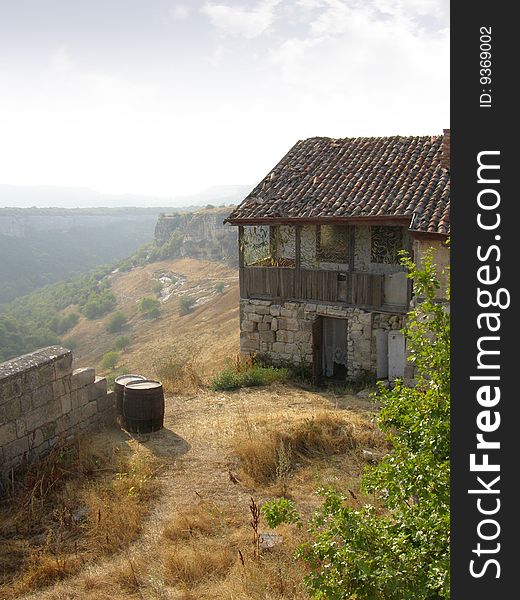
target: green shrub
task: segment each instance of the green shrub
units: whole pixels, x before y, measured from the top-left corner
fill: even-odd
[[[116,339],[115,344],[115,346],[116,350],[120,351],[125,349],[126,348],[130,345],[131,340],[129,336],[120,336]]]
[[[195,299],[193,297],[189,296],[183,296],[180,300],[180,311],[182,315],[185,315],[191,312],[192,308],[193,307],[195,303]]]
[[[223,292],[225,288],[225,283],[223,282],[219,282],[215,284],[215,290],[219,293],[223,293]]]
[[[127,322],[127,318],[125,314],[119,311],[113,314],[110,318],[107,324],[106,328],[108,333],[116,333],[120,331]]]
[[[138,308],[141,313],[145,316],[149,318],[157,318],[160,313],[160,301],[154,298],[148,297],[143,297],[138,304]]]
[[[296,508],[295,502],[284,497],[283,497],[264,503],[261,507],[261,513],[270,528],[274,528],[283,523],[300,523],[301,521],[300,516]]]
[[[163,285],[161,281],[157,280],[153,282],[152,287],[152,292],[159,296],[163,288]]]
[[[242,370],[234,366],[227,367],[211,380],[211,387],[215,390],[232,390],[244,387],[265,386],[277,381],[286,381],[289,376],[289,370],[285,368],[269,367],[264,367],[252,365]]]
[[[119,353],[115,351],[108,351],[103,357],[101,363],[101,367],[104,369],[114,369],[117,364],[119,360]]]

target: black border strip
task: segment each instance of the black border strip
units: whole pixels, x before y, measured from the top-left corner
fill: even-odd
[[[520,331],[515,315],[517,303],[513,288],[520,270],[517,240],[520,236],[517,206],[520,202],[520,190],[513,189],[518,173],[516,144],[519,119],[513,87],[517,84],[514,58],[520,55],[516,45],[514,3],[478,1],[451,3],[451,110],[452,304],[452,383],[451,416],[452,453],[451,498],[451,582],[453,600],[505,599],[519,596],[516,578],[520,568],[517,564],[520,499],[514,489],[519,480],[517,462],[520,421],[519,409],[520,344],[514,345]],[[477,292],[478,287],[488,290],[495,298],[500,288],[510,291],[512,301],[508,308],[479,306]],[[500,442],[500,449],[477,449],[478,417],[481,425],[493,428],[500,417],[500,423],[496,430],[484,433],[484,440]],[[495,396],[495,387],[500,387],[500,401],[493,407],[480,404],[477,398],[478,390],[488,385]],[[487,42],[491,47],[491,84],[479,77],[488,75],[481,63],[481,47],[487,50]],[[499,466],[500,471],[470,471],[470,454],[475,454],[475,463],[482,464],[486,453],[490,464]],[[478,154],[487,151],[497,151],[501,153],[481,155],[481,161],[500,165],[500,170],[481,170],[483,182],[478,183]],[[481,364],[500,366],[494,369],[477,367],[479,337],[481,347],[501,353],[481,355]],[[492,190],[481,195],[481,202],[491,204],[493,198],[501,200],[495,210],[482,210],[478,205],[478,194],[484,190]],[[487,265],[489,269],[480,270],[481,278],[494,279],[500,270],[500,280],[494,284],[482,284],[478,279],[478,269]],[[482,223],[493,224],[500,213],[500,225],[486,231],[477,224],[479,211]],[[483,313],[496,313],[498,317],[487,320],[481,317],[479,330],[477,318]],[[488,325],[501,323],[498,331],[490,332]],[[505,306],[507,294],[502,291],[500,304]],[[500,183],[492,183],[495,173],[499,173]],[[481,257],[488,256],[480,261],[476,253],[479,245]],[[499,339],[482,340],[483,336],[495,336]],[[492,375],[499,376],[500,380],[485,379]],[[487,295],[481,295],[481,304],[485,304]],[[488,493],[478,477],[489,486]],[[479,380],[470,380],[471,376],[485,377]],[[500,480],[491,484],[498,475]]]

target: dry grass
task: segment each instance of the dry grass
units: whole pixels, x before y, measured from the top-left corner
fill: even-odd
[[[2,542],[0,546],[0,597],[8,592],[14,596],[35,589],[39,589],[79,571],[84,564],[126,547],[140,532],[151,500],[157,492],[154,476],[159,464],[141,448],[126,446],[106,435],[96,435],[87,440],[79,438],[74,446],[56,448],[43,460],[33,465],[16,484],[14,491],[0,509],[0,527]]]
[[[205,368],[200,349],[191,345],[190,347],[174,348],[169,356],[158,361],[154,366],[154,370],[162,382],[165,392],[170,393],[193,393],[204,385],[205,382],[203,376]]]
[[[194,544],[181,544],[170,547],[163,554],[164,578],[166,582],[174,585],[179,584],[189,587],[193,587],[211,581],[225,577],[236,559],[236,554],[225,542],[205,539]]]
[[[270,423],[266,426],[259,423],[254,429],[249,422],[245,426],[246,434],[239,435],[235,443],[234,454],[238,457],[243,475],[249,478],[255,483],[265,485],[282,478],[299,463],[310,459],[325,458],[340,454],[357,451],[364,448],[382,448],[385,444],[384,438],[376,426],[361,418],[350,415],[348,419],[338,411],[322,411],[311,417],[306,418],[291,425],[284,431],[280,431],[279,426]]]
[[[171,541],[185,540],[197,536],[215,536],[222,532],[222,516],[216,509],[211,507],[205,502],[200,502],[192,506],[189,506],[175,514],[171,521],[165,525],[163,533],[166,538]]]

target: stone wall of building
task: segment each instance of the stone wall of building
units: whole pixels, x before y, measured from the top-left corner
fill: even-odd
[[[91,428],[102,422],[115,422],[114,392],[107,392],[107,380],[96,376],[93,368],[72,369],[72,352],[59,346],[51,346],[0,364],[0,476],[43,455],[57,442],[70,442],[77,432]]]
[[[403,326],[406,315],[368,311],[359,308],[320,303],[290,301],[279,304],[270,300],[248,299],[241,299],[240,304],[241,340],[241,351],[245,353],[265,353],[275,359],[294,363],[311,365],[313,360],[313,325],[320,316],[347,320],[347,370],[350,378],[355,378],[367,371],[375,372],[377,365],[377,341],[378,331],[400,330]]]

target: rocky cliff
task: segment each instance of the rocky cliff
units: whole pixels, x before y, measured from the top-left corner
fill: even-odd
[[[183,237],[180,252],[181,256],[200,259],[221,261],[231,264],[238,264],[238,253],[237,228],[223,223],[224,219],[229,215],[232,209],[231,207],[205,209],[193,213],[181,214],[160,214],[155,230],[155,242],[159,246],[167,242],[175,232],[179,232]]]

